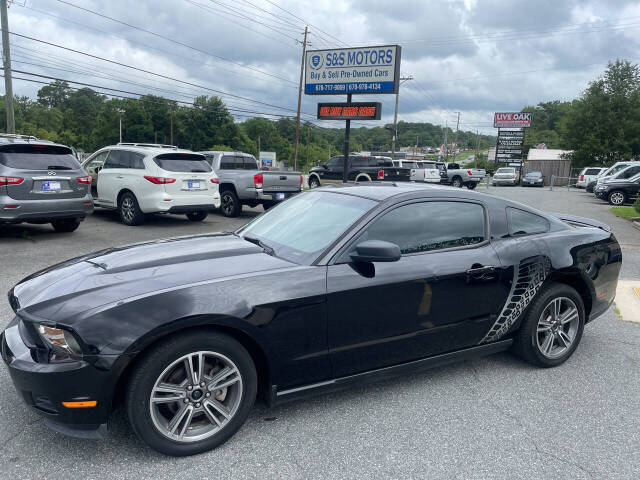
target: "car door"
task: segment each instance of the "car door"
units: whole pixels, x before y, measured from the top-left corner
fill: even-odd
[[[452,351],[477,344],[491,327],[508,294],[508,286],[501,280],[499,260],[489,241],[488,220],[485,206],[478,202],[439,200],[411,202],[389,209],[377,217],[346,247],[334,264],[329,265],[327,274],[328,340],[335,377],[343,376]],[[375,262],[367,267],[349,262],[349,254],[359,242],[373,239],[389,241],[400,246],[402,256],[399,261],[390,263]]]
[[[118,181],[117,176],[121,173],[120,155],[118,150],[109,150],[101,170],[98,172],[97,181],[97,203],[107,207],[116,207],[117,203],[116,198]]]
[[[343,177],[343,156],[337,156],[329,159],[327,163],[327,168],[320,171],[319,173],[321,180],[322,184],[334,183],[338,183],[342,181]]]

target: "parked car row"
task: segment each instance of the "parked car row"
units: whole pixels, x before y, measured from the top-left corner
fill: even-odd
[[[51,223],[57,232],[73,232],[82,220],[96,207],[118,211],[122,223],[132,226],[142,224],[148,214],[180,214],[195,222],[204,220],[212,209],[219,209],[224,216],[233,217],[240,214],[242,205],[256,206],[260,204],[266,209],[302,190],[303,176],[297,172],[261,171],[253,155],[239,152],[195,152],[167,145],[136,143],[121,143],[100,149],[86,159],[81,165],[69,147],[48,141],[17,135],[2,135],[0,139],[0,223]]]
[[[596,184],[593,188],[593,192],[597,198],[606,201],[615,206],[620,206],[629,203],[634,202],[637,197],[640,190],[640,162],[620,162],[602,172],[596,180]]]

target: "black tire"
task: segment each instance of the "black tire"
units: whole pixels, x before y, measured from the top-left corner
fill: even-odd
[[[221,205],[220,210],[222,214],[226,217],[231,218],[239,216],[242,210],[242,205],[241,205],[237,196],[233,190],[224,190],[221,194]]]
[[[208,211],[199,211],[195,212],[186,214],[187,218],[191,221],[194,222],[200,222],[206,219],[208,215]]]
[[[525,312],[520,328],[515,335],[513,348],[516,354],[529,363],[541,367],[554,367],[563,363],[572,355],[580,342],[584,328],[585,316],[585,311],[582,299],[575,289],[565,284],[555,283],[548,283],[536,296],[534,300]],[[578,315],[577,326],[570,346],[556,358],[550,358],[541,352],[541,347],[538,346],[539,340],[539,335],[546,335],[538,330],[538,324],[543,313],[552,300],[564,298],[571,300],[577,309]],[[552,346],[556,340],[552,340]]]
[[[453,178],[451,183],[454,188],[462,188],[463,184],[461,177],[457,176],[453,177]]]
[[[472,182],[470,184],[469,182],[466,186],[467,189],[472,190],[476,188],[477,184],[478,183]]]
[[[118,211],[122,223],[128,226],[137,226],[143,224],[145,219],[145,215],[141,210],[134,194],[130,192],[126,192],[121,195],[118,201]]]
[[[246,420],[255,401],[257,390],[257,379],[256,368],[250,355],[242,345],[230,336],[212,331],[193,331],[189,333],[174,336],[156,345],[137,362],[132,372],[127,386],[125,404],[130,424],[137,436],[155,450],[167,455],[178,456],[186,456],[201,453],[215,448],[226,441],[238,431]],[[233,415],[217,432],[205,439],[188,442],[173,440],[164,435],[155,425],[151,412],[151,395],[156,381],[172,363],[189,354],[202,351],[213,352],[222,355],[234,363],[240,375],[242,388],[238,406]]]
[[[308,181],[309,185],[310,190],[311,189],[320,187],[320,182],[318,178],[314,175],[312,176],[310,176]]]
[[[610,204],[616,206],[620,206],[624,205],[627,201],[627,196],[625,192],[621,190],[613,190],[608,194],[607,199]]]
[[[52,226],[56,232],[61,233],[68,233],[72,232],[76,230],[80,224],[80,220],[75,218],[65,219],[55,220],[51,222]]]

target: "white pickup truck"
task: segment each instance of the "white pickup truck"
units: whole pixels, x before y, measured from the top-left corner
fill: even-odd
[[[395,167],[411,168],[410,181],[416,182],[439,183],[441,182],[440,171],[434,162],[419,161],[413,160],[394,160],[393,163]]]
[[[440,171],[441,183],[450,185],[459,188],[465,186],[469,189],[473,189],[486,177],[486,172],[484,169],[462,168],[456,163],[449,163]]]

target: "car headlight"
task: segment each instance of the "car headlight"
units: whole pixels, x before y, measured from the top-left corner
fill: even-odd
[[[82,349],[73,334],[66,330],[45,325],[39,324],[37,330],[41,337],[50,349],[49,362],[53,363],[57,363],[73,361],[82,355]]]

